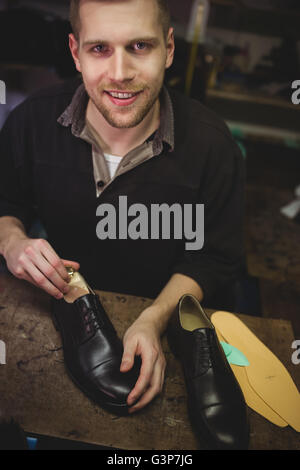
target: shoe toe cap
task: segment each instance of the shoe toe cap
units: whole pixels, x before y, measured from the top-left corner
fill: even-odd
[[[127,405],[127,398],[131,391],[134,387],[139,375],[139,370],[136,366],[126,373],[122,373],[120,370],[120,365],[107,362],[107,363],[100,365],[94,369],[89,374],[94,386],[107,396],[108,400],[123,405]]]
[[[207,428],[206,430],[200,429],[204,437],[206,433],[214,447],[220,449],[247,449],[249,442],[249,429],[247,411],[246,405],[241,404],[239,406],[233,405],[228,405],[220,404],[211,406],[202,411]]]

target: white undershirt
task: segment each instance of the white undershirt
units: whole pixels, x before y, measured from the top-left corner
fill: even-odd
[[[104,156],[107,162],[109,169],[111,179],[112,178],[113,178],[115,174],[119,164],[122,159],[122,157],[104,153]]]

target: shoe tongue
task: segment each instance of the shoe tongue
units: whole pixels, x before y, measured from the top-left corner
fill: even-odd
[[[209,328],[200,328],[193,331],[193,333],[194,339],[198,349],[200,348],[209,349],[211,348],[212,344],[214,344],[215,333],[213,329]]]
[[[203,341],[208,340],[212,337],[214,330],[211,328],[198,328],[193,331],[193,333],[199,340],[202,339]]]

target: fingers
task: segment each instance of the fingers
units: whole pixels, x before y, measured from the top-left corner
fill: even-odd
[[[141,357],[142,361],[139,376],[134,387],[131,391],[127,398],[127,402],[130,407],[130,413],[135,412],[150,402],[154,396],[161,392],[164,380],[164,373],[166,365],[166,361],[161,346],[160,337],[152,322],[146,321],[140,317],[126,332],[123,339],[124,351],[120,368],[121,372],[126,372],[132,368],[134,361],[136,355]]]
[[[43,255],[49,263],[56,271],[62,279],[66,282],[68,282],[68,274],[64,265],[62,261],[58,256],[51,246],[48,242],[41,244],[40,250]],[[49,280],[50,278],[53,283],[53,281],[51,277],[53,273],[51,270]]]
[[[164,377],[165,367],[163,362],[157,361],[154,368],[150,383],[148,387],[141,397],[139,401],[134,404],[129,410],[129,413],[133,413],[139,410],[145,406],[152,401],[154,397],[162,392],[164,381]]]
[[[158,352],[153,351],[152,355],[146,354],[142,359],[142,365],[139,377],[134,388],[128,396],[128,406],[135,405],[130,408],[130,413],[134,412],[142,408],[152,400],[157,394],[161,393],[163,387],[166,362],[162,351]]]
[[[23,264],[24,273],[22,277],[30,282],[33,282],[38,287],[44,290],[49,294],[58,299],[63,297],[63,293],[53,284],[52,284],[38,268],[27,259],[24,259]]]
[[[144,355],[144,358],[142,355],[142,365],[140,370],[140,374],[135,386],[131,392],[128,397],[128,404],[131,405],[143,394],[148,387],[149,382],[150,383],[155,363],[150,355]]]
[[[61,259],[61,260],[66,268],[66,266],[68,266],[73,267],[75,271],[79,271],[80,267],[80,264],[78,262],[67,260]]]
[[[60,298],[69,291],[69,287],[68,283],[69,279],[67,271],[64,264],[72,266],[76,269],[79,268],[79,264],[75,262],[60,259],[56,253],[47,241],[42,239],[29,240],[30,241],[18,257],[18,265],[15,274],[18,278],[22,278],[32,283],[38,287],[44,290],[53,297]]]
[[[37,283],[34,280],[26,271],[22,271],[22,274],[17,276],[19,278],[25,280],[29,282],[37,287],[39,287]]]
[[[40,284],[37,283],[32,276],[25,271],[24,272],[21,278],[29,282],[39,288],[42,288]],[[59,290],[52,287],[51,283],[48,284],[50,284],[50,288],[48,292],[49,294],[58,299],[60,299],[64,296],[63,295]]]
[[[124,350],[121,364],[120,369],[121,372],[125,372],[129,371],[132,367],[134,363],[136,349],[137,345],[135,341],[131,343],[125,343],[124,348]]]
[[[32,247],[28,247],[25,252],[30,256],[30,260],[26,260],[26,270],[33,278],[37,282],[36,275],[39,279],[41,275],[45,278],[44,283],[46,283],[46,279],[50,280],[53,285],[56,286],[59,291],[64,293],[68,291],[68,274],[60,259],[52,254],[50,250],[46,249],[42,249],[41,252],[43,256],[38,252],[35,251]],[[32,261],[35,263],[30,265],[28,270],[28,261]],[[37,268],[40,272],[40,275],[38,275],[37,270],[33,268]]]

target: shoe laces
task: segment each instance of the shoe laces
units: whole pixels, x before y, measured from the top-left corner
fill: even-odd
[[[100,325],[98,319],[93,310],[94,309],[88,309],[84,312],[83,316],[83,320],[85,328],[86,333],[89,333],[94,332],[100,329]]]
[[[81,318],[87,334],[95,333],[98,330],[105,330],[110,332],[116,334],[116,332],[112,324],[109,320],[105,311],[102,305],[97,296],[89,297],[89,304],[84,303],[78,306],[80,313]]]
[[[194,376],[200,375],[205,372],[208,368],[212,366],[212,357],[213,349],[211,343],[207,337],[205,333],[198,329],[194,334],[194,359],[195,357],[194,366]]]

